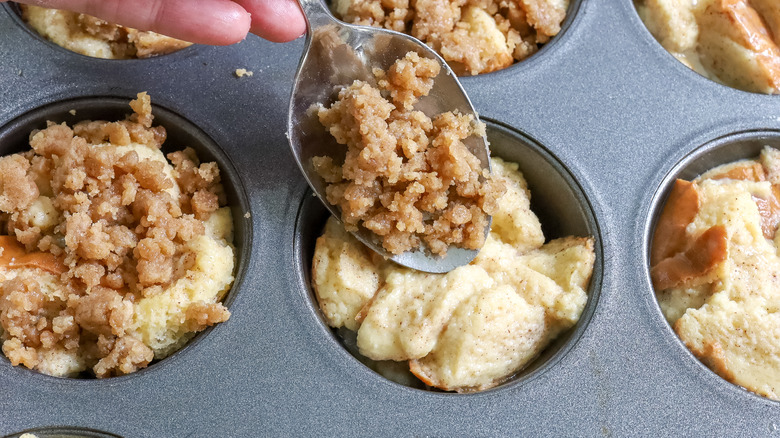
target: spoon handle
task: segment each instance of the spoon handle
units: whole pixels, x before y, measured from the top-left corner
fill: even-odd
[[[310,31],[324,25],[337,22],[337,21],[332,15],[323,0],[299,0],[299,3],[306,17],[308,27]]]

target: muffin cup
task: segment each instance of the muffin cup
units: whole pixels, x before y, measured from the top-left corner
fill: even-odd
[[[233,219],[233,244],[236,250],[236,261],[233,274],[235,278],[230,290],[225,294],[222,303],[229,309],[242,283],[250,248],[251,231],[246,221],[242,219],[249,210],[248,202],[239,176],[230,161],[208,135],[187,120],[172,111],[153,104],[154,126],[162,126],[166,128],[167,138],[161,150],[166,154],[189,147],[193,148],[201,162],[216,162],[219,166],[222,182]],[[66,123],[70,126],[84,120],[99,120],[114,121],[123,120],[133,112],[129,106],[129,99],[114,97],[85,97],[52,103],[32,110],[18,117],[0,128],[0,156],[30,150],[29,140],[32,132],[46,128],[49,121],[57,124]],[[208,334],[214,327],[209,327],[193,336],[185,345],[168,357],[179,354]],[[11,366],[8,360],[3,354],[0,364]],[[155,360],[148,367],[154,366],[165,359]],[[146,368],[137,371],[143,372]]]
[[[498,387],[518,384],[553,367],[558,358],[566,353],[585,329],[598,301],[602,270],[602,252],[597,221],[585,193],[563,164],[552,155],[545,147],[526,135],[505,125],[482,118],[487,125],[487,135],[492,155],[519,164],[519,169],[527,181],[530,192],[531,208],[540,220],[546,241],[567,236],[594,236],[596,261],[588,290],[588,302],[578,323],[552,341],[540,354],[522,369],[501,383]],[[331,344],[339,344],[356,359],[370,367],[374,362],[358,353],[353,333],[340,329],[329,328],[320,310],[312,285],[311,271],[316,239],[320,236],[329,214],[320,200],[307,191],[302,200],[296,223],[295,262],[298,269],[302,296],[306,297],[309,311],[316,314],[321,331]],[[413,388],[424,389],[424,385],[409,375],[413,383],[406,385]]]
[[[780,130],[748,130],[723,135],[706,142],[698,147],[685,157],[667,174],[652,201],[645,239],[646,282],[651,285],[649,261],[656,226],[676,179],[691,181],[704,173],[721,165],[741,160],[758,158],[765,146],[780,149]],[[680,350],[680,355],[696,363],[691,367],[702,373],[705,379],[714,378],[713,385],[721,385],[725,383],[741,395],[746,395],[750,397],[757,397],[780,406],[780,402],[775,402],[748,391],[736,384],[732,384],[719,376],[695,357],[678,337],[670,326],[669,334],[677,339]],[[657,310],[660,318],[665,320],[659,305]]]

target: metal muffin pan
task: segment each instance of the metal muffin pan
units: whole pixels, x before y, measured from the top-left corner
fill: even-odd
[[[58,379],[40,375],[0,359],[0,436],[40,427],[69,426],[100,430],[125,437],[298,436],[666,436],[780,436],[780,403],[759,397],[721,379],[696,360],[681,343],[662,316],[650,284],[646,258],[654,220],[670,179],[686,169],[697,173],[696,163],[718,164],[740,155],[711,153],[726,135],[749,132],[780,138],[780,98],[748,93],[716,84],[685,68],[655,41],[639,19],[630,0],[585,0],[575,3],[565,31],[533,57],[500,72],[461,79],[479,113],[499,127],[526,136],[550,154],[553,167],[564,170],[592,214],[601,248],[599,282],[579,326],[554,356],[537,369],[498,388],[478,394],[460,395],[416,390],[384,380],[349,355],[324,326],[306,289],[302,242],[315,231],[296,228],[302,205],[309,205],[307,187],[288,148],[284,130],[291,83],[302,48],[302,41],[280,45],[253,38],[230,48],[194,47],[164,57],[134,61],[104,61],[75,55],[39,39],[22,26],[6,4],[0,12],[0,127],[33,110],[70,99],[111,97],[129,101],[139,91],[149,91],[155,104],[176,114],[201,130],[231,163],[252,217],[235,216],[246,225],[243,280],[230,292],[232,317],[175,355],[133,375],[103,380]],[[236,67],[254,71],[253,77],[234,78]],[[3,151],[19,150],[19,145],[2,145]],[[520,154],[510,147],[505,156]]]

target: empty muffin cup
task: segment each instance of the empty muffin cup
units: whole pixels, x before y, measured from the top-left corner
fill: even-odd
[[[508,188],[504,199],[527,203],[519,176],[510,163],[517,163],[530,191],[530,205],[507,214],[503,202],[493,217],[493,232],[474,263],[443,275],[424,274],[398,267],[353,244],[341,225],[329,216],[319,200],[307,193],[302,201],[296,225],[295,255],[309,309],[318,316],[324,334],[358,360],[389,380],[414,388],[471,393],[514,382],[518,383],[553,366],[574,344],[586,327],[598,300],[602,271],[602,251],[596,218],[584,192],[569,171],[547,149],[531,138],[499,123],[487,121],[487,133],[493,156],[506,161],[494,161],[493,176],[506,179]],[[454,369],[448,359],[456,351],[479,350],[486,342],[492,342],[489,354],[501,355],[499,345],[515,348],[520,356],[507,355],[515,369],[495,369],[482,375],[472,369]],[[533,293],[531,283],[555,298],[559,312],[543,308]],[[555,286],[552,271],[565,267],[571,277],[571,290]],[[510,216],[514,220],[533,211],[535,224],[515,228],[506,221]],[[505,322],[501,340],[495,337],[488,321],[492,318]],[[332,296],[347,290],[352,298],[344,301]],[[386,360],[397,352],[417,356]],[[395,319],[398,314],[409,315],[427,314],[422,320],[413,316]],[[422,342],[406,335],[416,330]],[[410,296],[419,303],[406,306],[405,301]],[[508,263],[515,274],[503,275]],[[467,338],[479,339],[476,345],[465,342]],[[398,330],[383,330],[383,326],[395,326]],[[461,363],[473,356],[460,356]],[[400,303],[394,311],[391,303]]]
[[[128,143],[128,146],[116,146],[108,152],[117,151],[124,161],[113,162],[113,169],[103,168],[112,175],[116,172],[117,178],[126,178],[135,189],[126,191],[122,196],[132,193],[131,198],[121,204],[127,206],[124,211],[120,206],[112,219],[121,225],[126,218],[128,226],[122,225],[126,233],[139,233],[135,239],[128,253],[134,257],[121,263],[138,263],[129,268],[111,268],[111,253],[99,262],[90,262],[92,255],[82,253],[83,242],[74,246],[78,259],[69,258],[67,254],[57,256],[38,245],[40,251],[33,254],[47,254],[49,258],[63,257],[66,264],[62,270],[47,271],[45,275],[61,274],[80,285],[86,285],[89,293],[79,298],[68,295],[67,300],[97,300],[111,308],[102,317],[100,311],[81,313],[76,309],[75,315],[55,317],[48,323],[52,327],[44,328],[58,334],[55,325],[75,320],[81,327],[79,336],[96,335],[99,342],[105,343],[112,352],[119,348],[122,337],[113,327],[110,333],[93,324],[100,320],[116,321],[123,313],[128,325],[124,331],[131,330],[136,341],[145,343],[154,353],[154,357],[147,357],[153,364],[195,343],[212,330],[210,326],[219,321],[214,318],[208,321],[216,313],[222,315],[221,321],[229,317],[228,309],[241,285],[249,255],[249,244],[252,232],[249,222],[244,219],[249,210],[248,200],[239,177],[230,160],[207,134],[174,112],[152,104],[153,126],[163,126],[167,133],[167,139],[162,146],[162,154],[154,148],[140,149],[141,140],[136,140],[137,133],[133,131],[133,126],[137,127],[143,122],[128,125],[131,139],[130,143],[120,140],[126,131],[119,130],[110,135],[112,145]],[[131,99],[111,97],[90,97],[57,102],[38,108],[16,118],[0,129],[0,157],[29,150],[31,142],[36,141],[31,134],[52,126],[58,130],[49,132],[46,136],[74,134],[70,128],[56,125],[64,123],[71,127],[82,121],[89,120],[122,121],[133,112],[128,105]],[[184,198],[189,189],[184,188],[184,184],[202,184],[195,179],[200,177],[216,179],[209,188],[217,191],[210,195],[202,192],[203,197],[213,197],[214,204],[210,212],[203,211],[202,220],[197,219],[198,213],[194,203],[195,195],[190,198]],[[166,309],[162,316],[176,309],[186,312],[185,323],[177,329],[167,325],[168,319],[157,321],[153,315],[158,315],[162,309]],[[94,266],[99,275],[93,285],[88,278],[67,270],[78,264],[79,268],[85,261]],[[74,245],[68,242],[70,232],[54,227],[53,244],[73,249]],[[54,151],[51,158],[56,163],[51,172],[52,176],[60,168],[65,168],[73,164],[62,160],[71,152]],[[119,359],[116,364],[118,368],[101,375],[97,369],[92,369],[98,376],[105,377],[126,374],[135,370],[122,366],[122,355],[117,352]],[[182,160],[176,167],[166,171],[164,154],[189,148],[171,161]],[[159,167],[166,176],[163,180],[143,179],[150,174],[140,166],[146,166],[150,169]],[[93,227],[103,222],[106,231],[114,228],[113,222],[94,218],[95,211],[91,206],[87,217],[93,216]],[[174,342],[160,348],[152,342],[169,342],[169,338],[162,339],[155,334],[170,332],[176,334]],[[52,371],[40,369],[45,374],[74,377],[88,377],[85,373],[61,373],[58,368]],[[98,155],[90,153],[84,160],[88,176],[90,171],[87,167],[99,165]],[[135,227],[132,217],[125,218],[122,212],[137,216],[143,212],[141,221],[148,221],[131,230],[127,226]],[[168,236],[169,242],[148,240],[154,228],[164,234],[156,234],[161,238]],[[141,264],[147,256],[143,254],[151,254],[148,263],[152,270],[142,274]],[[200,280],[214,280],[219,290],[216,294]],[[104,135],[95,133],[90,125],[77,135]],[[73,225],[69,222],[80,213],[69,212],[67,216],[67,230]],[[220,267],[219,276],[211,276],[214,265]],[[44,145],[36,153],[47,154],[46,149],[50,145]],[[159,272],[170,274],[165,278],[154,278]],[[17,220],[11,216],[6,217],[6,225]],[[131,271],[136,273],[137,277],[128,277],[123,274]],[[14,351],[14,345],[4,347],[4,351]],[[188,182],[181,178],[186,174],[193,177]],[[11,242],[24,252],[25,248],[17,242]],[[146,321],[148,315],[154,323],[147,324],[138,321]],[[208,163],[215,163],[219,170],[218,178],[214,170],[215,166]],[[142,346],[125,346],[136,351]],[[101,145],[86,148],[92,151],[97,150]],[[109,219],[113,210],[109,209],[105,213]],[[171,268],[155,271],[156,266]],[[55,204],[62,201],[58,195],[54,200]],[[21,259],[17,258],[15,263],[22,267]],[[3,236],[7,241],[13,241],[13,237]],[[178,194],[181,199],[174,198],[170,193]],[[111,298],[108,302],[96,296]],[[11,366],[4,355],[5,366]],[[120,138],[119,143],[115,143],[114,136]],[[57,234],[63,240],[57,244]],[[137,110],[135,117],[143,118]],[[159,219],[167,217],[165,211],[172,216],[167,219]],[[83,187],[88,188],[89,177]],[[160,193],[159,199],[154,197],[154,193]],[[96,265],[105,262],[102,269]],[[142,279],[142,275],[148,275],[147,280]],[[97,144],[102,140],[91,139]],[[147,336],[153,339],[147,344]],[[116,273],[112,281],[111,272]],[[42,190],[39,200],[44,197]],[[18,273],[17,279],[24,278]],[[146,283],[144,287],[134,287]],[[228,253],[234,254],[231,260]],[[87,147],[86,139],[82,144]],[[74,191],[77,198],[81,195]],[[19,361],[18,357],[11,361]]]

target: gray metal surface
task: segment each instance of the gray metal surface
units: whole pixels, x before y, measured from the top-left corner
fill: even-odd
[[[39,426],[68,425],[97,429],[128,437],[303,436],[780,436],[780,404],[754,395],[724,381],[698,362],[681,344],[661,315],[651,288],[647,266],[647,244],[657,201],[662,198],[667,175],[737,156],[719,141],[709,144],[714,154],[696,154],[700,146],[735,132],[780,130],[780,97],[751,94],[720,86],[687,69],[659,46],[643,26],[629,0],[583,0],[566,31],[531,59],[500,72],[462,80],[479,114],[525,133],[554,155],[555,168],[570,174],[584,195],[597,223],[602,251],[601,287],[571,339],[543,367],[494,390],[468,396],[414,390],[383,379],[351,357],[324,327],[303,284],[300,258],[303,239],[295,225],[308,189],[290,152],[285,138],[286,108],[303,41],[278,46],[253,37],[235,47],[195,47],[161,58],[138,61],[102,61],[71,54],[34,37],[4,10],[0,10],[0,127],[34,108],[71,98],[101,96],[131,98],[139,91],[149,91],[155,103],[189,120],[215,142],[234,165],[249,202],[246,271],[229,304],[233,316],[178,354],[134,375],[98,381],[49,378],[0,360],[0,436]],[[253,77],[236,79],[232,71],[241,67],[254,71]]]

